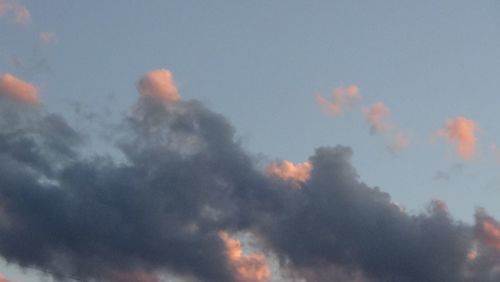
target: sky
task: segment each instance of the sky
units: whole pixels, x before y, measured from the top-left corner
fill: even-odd
[[[0,0],[0,145],[0,191],[0,272],[10,281],[39,281],[43,278],[112,281],[333,281],[496,281],[500,274],[493,269],[500,264],[500,205],[500,128],[497,124],[500,82],[500,3],[496,1],[151,1],[58,1]],[[393,262],[426,260],[415,250],[436,247],[446,271],[422,263],[401,268]],[[395,237],[416,242],[397,251],[380,251],[382,242],[396,241]],[[85,231],[113,226],[96,235],[85,235]],[[129,224],[115,219],[136,214]],[[214,259],[209,261],[196,257],[197,250]],[[190,233],[172,235],[167,226]],[[365,238],[365,232],[377,233],[379,240]],[[69,207],[87,207],[81,216]],[[169,254],[151,254],[152,245]],[[434,242],[427,242],[435,233],[443,235]],[[378,265],[371,257],[385,257]]]

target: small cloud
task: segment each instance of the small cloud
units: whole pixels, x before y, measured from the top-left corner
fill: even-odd
[[[375,133],[379,133],[388,131],[391,127],[390,123],[389,123],[388,119],[390,112],[389,108],[385,106],[385,104],[381,102],[378,102],[363,110],[365,117],[367,121],[370,126],[370,132],[374,134]]]
[[[23,25],[28,25],[31,21],[31,15],[28,9],[24,6],[20,4],[15,0],[0,0],[0,17],[7,17],[11,20],[18,24]]]
[[[29,83],[17,78],[10,74],[5,74],[0,77],[0,96],[4,96],[16,99],[16,100],[31,104],[39,104],[38,89]]]
[[[449,120],[445,123],[444,127],[437,131],[436,135],[439,137],[445,138],[448,142],[455,146],[456,151],[462,159],[467,160],[474,158],[476,151],[476,133],[478,126],[476,122],[470,119],[461,116],[456,118]]]
[[[55,33],[53,32],[41,32],[39,35],[39,39],[40,45],[45,47],[56,43],[57,39],[57,37]]]
[[[371,106],[363,109],[364,114],[367,122],[370,127],[370,134],[380,134],[384,136],[388,145],[386,147],[389,152],[396,153],[410,146],[411,142],[409,136],[405,133],[397,126],[393,123],[390,117],[391,111],[385,104],[381,102],[377,102]]]
[[[157,69],[149,72],[142,77],[137,84],[137,88],[141,95],[148,97],[152,97],[161,99],[164,102],[170,103],[178,101],[181,98],[179,94],[176,86],[173,80],[173,76],[170,70],[163,69]]]
[[[316,98],[318,104],[322,107],[329,113],[335,115],[339,115],[350,109],[356,105],[360,99],[359,88],[355,85],[349,85],[351,86],[336,88],[333,92],[331,101],[328,100],[318,95]]]
[[[295,164],[292,161],[284,160],[279,163],[275,162],[268,165],[265,169],[267,174],[285,181],[301,182],[304,183],[309,179],[312,166],[310,162],[306,162]]]

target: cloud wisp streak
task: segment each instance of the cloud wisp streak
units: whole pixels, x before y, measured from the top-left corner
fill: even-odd
[[[475,227],[453,220],[443,202],[433,201],[425,213],[411,215],[399,208],[387,193],[363,183],[351,163],[352,149],[342,146],[317,148],[308,161],[309,176],[302,178],[301,189],[289,189],[289,182],[260,169],[253,155],[245,151],[237,140],[235,130],[225,117],[208,109],[198,101],[181,99],[170,75],[164,70],[158,76],[149,74],[140,80],[138,87],[141,93],[133,111],[124,117],[110,142],[123,156],[83,154],[88,147],[81,133],[67,122],[63,116],[25,108],[24,104],[1,95],[0,120],[4,125],[0,129],[0,253],[9,262],[46,271],[62,282],[72,278],[88,281],[123,281],[127,278],[154,282],[173,274],[187,281],[228,282],[267,281],[274,277],[266,253],[276,256],[278,266],[291,277],[312,282],[333,280],[373,282],[388,281],[415,282],[419,281],[490,282],[499,280],[500,253],[496,246],[498,223],[484,212],[477,211]],[[240,232],[253,234],[265,253],[244,254],[240,242],[228,235]],[[474,259],[470,259],[470,250],[478,252]],[[484,228],[487,221],[493,228]]]

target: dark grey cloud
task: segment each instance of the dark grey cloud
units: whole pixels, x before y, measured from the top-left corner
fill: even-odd
[[[299,189],[291,189],[290,184],[268,176],[259,169],[254,156],[243,150],[232,126],[222,115],[212,112],[197,101],[182,101],[165,104],[144,96],[120,126],[114,127],[110,142],[123,156],[87,154],[86,136],[74,128],[61,116],[15,104],[0,108],[0,146],[0,253],[7,261],[44,270],[62,281],[71,278],[87,281],[121,281],[139,279],[156,282],[156,273],[172,273],[189,281],[237,281],[226,256],[224,243],[219,236],[219,231],[252,233],[267,252],[273,253],[290,276],[311,281],[446,281],[498,281],[500,277],[495,271],[500,262],[497,251],[476,227],[455,221],[438,202],[433,202],[426,212],[416,215],[406,214],[393,203],[389,195],[362,182],[350,162],[352,150],[343,146],[318,148],[309,160],[313,166],[310,179]],[[478,254],[472,261],[469,257],[470,250],[477,250]],[[485,220],[478,212],[477,221]]]

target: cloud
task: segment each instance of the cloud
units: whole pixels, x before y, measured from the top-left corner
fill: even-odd
[[[310,163],[306,162],[295,164],[292,161],[284,160],[280,162],[273,162],[266,167],[265,170],[269,175],[276,177],[282,180],[287,181],[306,182],[310,176],[310,172],[312,168]]]
[[[55,33],[53,32],[41,32],[39,35],[39,41],[42,47],[43,46],[48,46],[53,44],[57,41],[57,37]]]
[[[256,253],[252,253],[248,255],[243,255],[243,249],[239,240],[233,239],[225,232],[220,232],[219,235],[225,244],[226,252],[230,265],[236,275],[236,281],[241,282],[268,282],[271,274],[264,255]]]
[[[330,113],[335,115],[339,115],[350,109],[356,105],[360,99],[359,88],[355,85],[350,85],[350,86],[338,88],[335,89],[332,94],[332,101],[329,101],[321,96],[318,95],[316,98],[318,104],[325,109]]]
[[[398,152],[409,147],[411,143],[411,141],[408,135],[404,134],[404,133],[400,131],[398,132],[393,133],[390,137],[390,143],[387,147],[390,152]]]
[[[283,270],[291,277],[311,282],[332,280],[374,282],[384,281],[425,282],[492,282],[500,280],[500,273],[495,272],[500,262],[495,248],[497,221],[476,213],[476,226],[454,220],[441,203],[435,200],[425,212],[417,214],[402,212],[388,194],[361,181],[351,162],[352,149],[342,146],[317,148],[308,160],[311,170],[301,189],[283,189],[289,185],[260,169],[256,157],[243,149],[233,127],[225,117],[208,109],[196,100],[170,102],[160,99],[145,99],[141,96],[134,112],[123,117],[120,126],[113,127],[109,144],[116,152],[88,156],[92,149],[83,136],[61,116],[30,108],[33,112],[12,117],[12,111],[27,111],[20,102],[0,109],[0,124],[0,142],[0,203],[4,220],[0,220],[0,255],[10,262],[51,273],[57,280],[66,281],[71,278],[87,281],[123,281],[127,279],[153,281],[170,274],[188,281],[220,282],[265,281],[271,277],[272,265]],[[266,255],[258,253],[243,254],[240,242],[226,234],[251,234]],[[468,259],[469,253],[477,245],[478,256],[474,261]],[[488,222],[492,228],[487,228],[480,222]],[[276,256],[274,264],[267,260]]]
[[[466,160],[470,160],[475,156],[476,152],[476,132],[478,128],[477,123],[470,119],[461,116],[449,120],[445,123],[444,127],[437,131],[437,136],[444,138],[448,141],[455,146],[457,152],[462,159]]]
[[[26,103],[33,104],[38,104],[39,102],[38,93],[38,89],[32,85],[15,77],[9,73],[0,76],[0,96],[7,96]]]
[[[500,225],[495,219],[488,215],[483,211],[478,211],[476,214],[476,224],[475,229],[476,235],[480,242],[494,249],[500,253]]]
[[[180,97],[178,93],[177,88],[173,80],[172,74],[169,70],[161,69],[151,71],[144,75],[145,76],[138,81],[137,87],[140,93],[144,96],[149,97],[153,97],[158,98],[165,102],[170,103],[180,100]]]
[[[378,134],[383,135],[386,140],[388,152],[396,153],[410,146],[411,142],[409,136],[405,133],[397,126],[393,123],[390,117],[391,112],[389,108],[385,104],[381,102],[377,102],[369,107],[364,108],[363,111],[366,120],[370,127],[370,132],[373,134]]]
[[[0,282],[10,282],[7,278],[6,279],[4,275],[0,273]]]
[[[27,8],[24,6],[18,3],[18,1],[14,0],[0,0],[0,17],[6,16],[13,20],[16,23],[22,25],[26,25],[30,23],[31,21],[31,15]]]
[[[392,127],[388,119],[390,112],[389,108],[385,106],[383,102],[378,102],[369,107],[364,109],[364,112],[366,120],[370,126],[370,131],[373,133],[380,133],[388,131]]]

